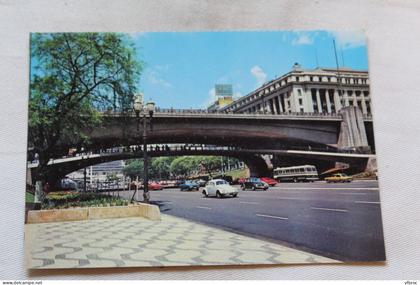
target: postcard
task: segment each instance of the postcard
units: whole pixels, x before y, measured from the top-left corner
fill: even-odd
[[[267,264],[300,264],[386,261],[385,254],[376,158],[366,40],[363,33],[346,31],[244,31],[236,32],[55,33],[34,33],[30,35],[30,73],[25,222],[26,266],[31,269],[68,268],[196,266]]]

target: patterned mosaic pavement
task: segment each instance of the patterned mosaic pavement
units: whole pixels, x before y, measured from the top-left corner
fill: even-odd
[[[305,263],[334,263],[338,261],[272,243],[214,228],[166,215],[162,215],[162,221],[152,221],[142,218],[130,218],[35,224],[25,224],[26,255],[28,268],[63,268],[94,267],[137,267],[160,266],[212,265],[245,264],[282,264]]]

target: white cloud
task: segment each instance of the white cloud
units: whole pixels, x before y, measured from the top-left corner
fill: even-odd
[[[169,66],[167,65],[157,65],[155,66],[147,72],[146,77],[147,79],[151,84],[158,85],[169,88],[170,87],[172,87],[172,84],[164,79],[162,78],[160,74],[166,72],[169,68]]]
[[[263,70],[262,68],[257,65],[256,65],[252,67],[250,71],[253,76],[254,76],[257,82],[257,87],[261,86],[261,85],[267,81],[267,75]]]
[[[313,39],[308,33],[302,32],[296,32],[296,37],[291,41],[292,45],[309,45],[313,44]]]
[[[172,84],[169,82],[163,79],[158,77],[154,74],[149,74],[148,79],[151,84],[164,86],[165,87],[172,87]]]
[[[208,96],[205,102],[204,101],[201,107],[203,108],[207,108],[208,107],[215,102],[217,98],[216,95],[215,89],[214,87],[212,88],[208,91]]]
[[[244,95],[240,92],[234,92],[233,96],[233,100],[236,100],[243,96]]]
[[[366,44],[365,39],[365,34],[361,31],[335,31],[330,34],[335,38],[336,42],[338,48],[340,48],[344,49],[357,47],[362,46]]]

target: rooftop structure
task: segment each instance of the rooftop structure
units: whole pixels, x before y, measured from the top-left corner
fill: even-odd
[[[215,88],[216,101],[206,109],[209,111],[216,111],[232,103],[233,101],[233,89],[231,84],[217,84],[216,83]]]

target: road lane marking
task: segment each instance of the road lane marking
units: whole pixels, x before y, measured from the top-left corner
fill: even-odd
[[[311,207],[311,209],[316,210],[328,211],[339,212],[348,212],[348,210],[342,209],[327,208],[315,207]]]
[[[309,199],[300,198],[286,197],[279,197],[275,199],[284,200],[307,200]]]
[[[197,208],[210,210],[213,208],[202,206],[195,206],[195,208]]]
[[[380,204],[380,202],[372,201],[354,201],[354,203],[363,204]]]
[[[238,203],[245,204],[261,204],[257,202],[250,202],[242,201]]]
[[[275,216],[262,214],[256,214],[256,216],[265,217],[271,218],[284,220],[288,220],[288,218],[286,217]]]

